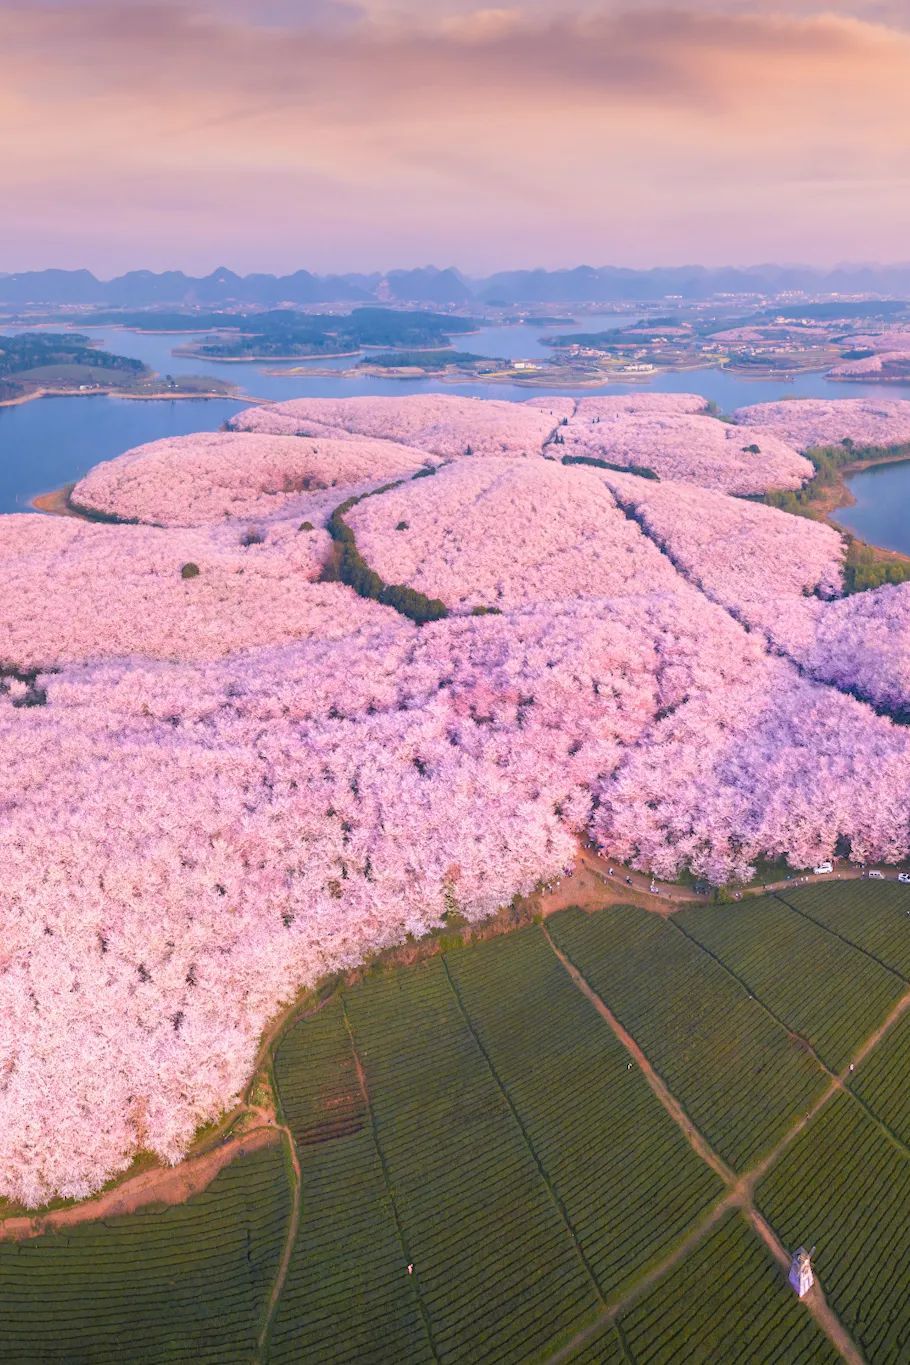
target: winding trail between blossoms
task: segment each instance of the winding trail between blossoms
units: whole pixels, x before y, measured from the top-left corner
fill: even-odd
[[[125,1174],[108,1190],[64,1208],[10,1215],[0,1219],[0,1240],[20,1240],[41,1235],[47,1231],[134,1212],[151,1204],[179,1205],[206,1189],[224,1167],[232,1161],[279,1139],[288,1130],[279,1121],[272,1102],[255,1104],[252,1099],[224,1114],[214,1134],[210,1134],[203,1150],[188,1155],[174,1166],[157,1165],[136,1175]],[[297,1000],[277,1015],[262,1036],[255,1060],[254,1077],[267,1065],[282,1034],[291,1023],[317,1013],[334,995],[330,992],[314,1003]],[[232,1137],[231,1129],[242,1120],[252,1125]],[[296,1165],[296,1149],[291,1139],[291,1163]]]
[[[155,1204],[177,1205],[204,1191],[226,1165],[234,1160],[275,1142],[280,1129],[260,1111],[261,1124],[239,1136],[223,1140],[211,1151],[185,1160],[173,1167],[157,1167],[125,1180],[109,1191],[69,1207],[31,1215],[13,1215],[0,1221],[0,1240],[24,1240],[83,1223],[131,1214],[144,1207]]]
[[[778,1141],[759,1161],[738,1176],[716,1153],[650,1063],[648,1057],[573,963],[555,944],[544,924],[542,930],[549,946],[577,989],[588,999],[641,1070],[648,1085],[695,1152],[727,1184],[727,1192],[671,1251],[638,1280],[630,1291],[608,1302],[605,1311],[550,1358],[549,1365],[561,1365],[569,1360],[604,1328],[622,1315],[692,1251],[731,1209],[738,1209],[783,1269],[789,1269],[791,1256],[753,1202],[756,1185],[836,1094],[846,1090],[846,1079],[910,1008],[910,989],[902,995],[880,1026],[863,1041],[842,1073],[835,1074],[824,1068],[831,1082]],[[817,1277],[812,1288],[801,1302],[847,1365],[863,1365],[864,1358],[826,1299]]]
[[[544,917],[570,907],[591,910],[611,905],[633,904],[663,917],[670,916],[683,905],[709,904],[710,895],[676,883],[663,881],[632,869],[599,852],[586,842],[582,841],[571,873],[529,898]],[[869,875],[862,868],[848,864],[829,874],[808,873],[744,887],[735,896],[735,900],[797,890],[800,886],[863,879]],[[895,869],[891,865],[884,875],[888,881],[894,881]]]

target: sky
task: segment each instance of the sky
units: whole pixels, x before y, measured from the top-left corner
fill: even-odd
[[[345,271],[451,263],[471,274],[531,266],[708,264],[906,260],[910,252],[910,3],[873,0],[831,4],[745,0],[535,0],[496,6],[454,0],[0,0],[0,271],[85,266],[106,277],[128,268]]]

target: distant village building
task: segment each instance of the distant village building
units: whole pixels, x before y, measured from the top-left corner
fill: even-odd
[[[789,1283],[801,1299],[813,1287],[814,1277],[811,1266],[811,1257],[815,1248],[808,1252],[804,1247],[800,1247],[793,1255],[789,1275]]]

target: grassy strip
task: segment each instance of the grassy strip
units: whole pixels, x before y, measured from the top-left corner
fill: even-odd
[[[777,509],[818,520],[825,520],[831,505],[831,496],[842,482],[844,468],[858,464],[873,464],[905,456],[910,459],[910,443],[893,446],[856,446],[849,437],[839,444],[810,448],[804,453],[814,466],[815,474],[802,488],[794,491],[770,491],[759,500]],[[846,533],[846,554],[844,566],[844,590],[846,595],[879,587],[885,584],[898,584],[910,580],[910,562],[902,561]]]
[[[623,465],[612,463],[597,457],[578,455],[567,455],[562,457],[561,463],[566,466],[579,465],[584,465],[632,475],[659,482],[659,475],[652,468],[635,464]]]
[[[402,584],[387,584],[367,563],[358,550],[354,533],[344,520],[345,514],[365,497],[385,492],[399,486],[404,481],[397,481],[365,494],[348,499],[333,511],[327,523],[327,529],[338,550],[328,576],[349,585],[360,596],[390,606],[419,625],[444,618],[448,615],[448,609],[441,599],[431,599],[421,592]]]

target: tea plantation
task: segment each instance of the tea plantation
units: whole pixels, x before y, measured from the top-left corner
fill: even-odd
[[[273,1078],[283,1132],[273,1144],[236,1160],[187,1203],[0,1244],[0,1362],[389,1362],[570,1362],[574,1365],[651,1365],[692,1362],[900,1362],[910,1358],[910,890],[890,884],[831,883],[721,907],[698,906],[663,919],[631,907],[562,912],[537,925],[427,958],[417,966],[376,971],[290,1025],[273,1052]],[[787,1252],[814,1244],[817,1285],[802,1302],[786,1284]]]

